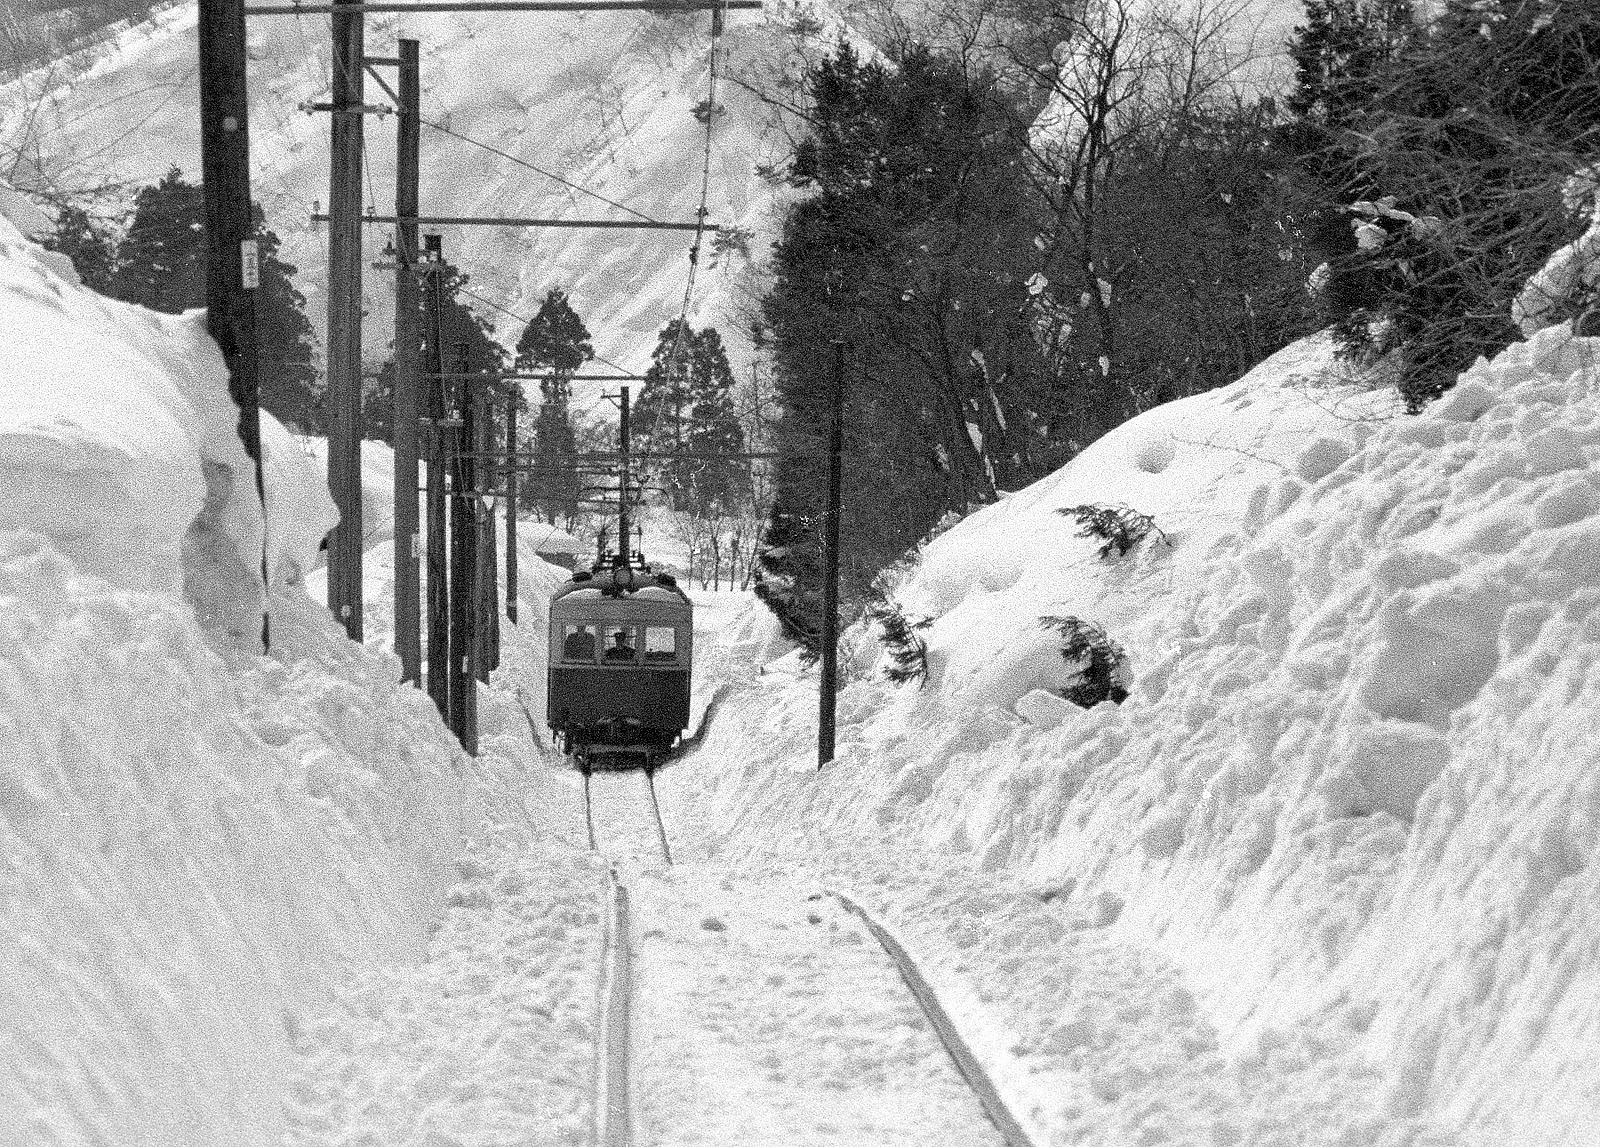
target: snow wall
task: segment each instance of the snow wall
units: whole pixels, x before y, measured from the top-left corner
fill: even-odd
[[[1070,1081],[1031,1109],[1055,1113],[1052,1142],[1579,1143],[1600,1123],[1600,1073],[1591,1054],[1600,1026],[1600,538],[1600,340],[1574,339],[1563,324],[1476,365],[1421,417],[1398,416],[1392,396],[1343,383],[1325,337],[1291,345],[1232,386],[1156,409],[1113,431],[1056,474],[973,515],[928,544],[894,589],[908,615],[929,617],[927,685],[894,687],[880,680],[885,651],[859,630],[845,656],[856,674],[839,697],[839,756],[814,774],[815,675],[780,660],[731,698],[704,753],[683,771],[722,828],[721,853],[779,848],[861,879],[958,993],[974,981],[995,1033],[988,1053]],[[1055,694],[1069,673],[1045,614],[1098,622],[1128,650],[1133,690],[1125,703],[1080,710]],[[1165,535],[1105,560],[1060,508],[1118,502],[1152,516]],[[1156,984],[1136,1007],[1097,997],[1093,973],[1115,954],[1114,974]],[[854,859],[877,849],[903,874],[890,883]],[[771,625],[752,615],[749,642]]]
[[[271,514],[265,540],[272,579],[272,656],[260,656],[262,518],[251,466],[237,440],[223,363],[198,314],[162,316],[85,291],[66,266],[0,218],[0,322],[12,340],[0,373],[0,861],[6,874],[0,918],[0,1138],[15,1144],[278,1145],[300,1027],[355,970],[420,958],[465,848],[526,837],[530,787],[515,724],[491,706],[482,757],[466,759],[419,691],[401,685],[393,658],[348,642],[303,586],[334,513],[316,462],[273,419],[263,417]]]

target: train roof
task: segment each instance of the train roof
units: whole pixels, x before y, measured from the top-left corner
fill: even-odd
[[[598,591],[599,596],[624,600],[671,601],[690,606],[690,600],[672,575],[634,566],[605,568],[591,571],[578,571],[556,591],[552,598],[552,603],[576,594],[591,595]]]

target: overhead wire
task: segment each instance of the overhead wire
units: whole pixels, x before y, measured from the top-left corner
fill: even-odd
[[[592,197],[647,222],[656,223],[660,220],[607,197],[526,160],[488,144],[455,131],[441,124],[424,118],[420,122],[435,130],[459,140],[473,145],[560,183],[578,192]]]
[[[712,153],[712,132],[717,110],[717,93],[720,70],[721,39],[726,19],[726,0],[713,11],[708,77],[708,90],[705,109],[700,188],[694,236],[688,253],[689,269],[672,344],[666,358],[667,381],[672,382],[680,368],[688,324],[688,314],[692,303],[708,212],[709,182]],[[651,412],[651,424],[643,437],[644,445],[640,452],[641,461],[648,456],[660,418],[661,406],[657,405]]]

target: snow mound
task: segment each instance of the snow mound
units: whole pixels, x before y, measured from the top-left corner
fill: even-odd
[[[932,617],[926,688],[857,679],[840,696],[837,760],[819,776],[809,773],[815,679],[770,674],[735,699],[691,774],[733,839],[764,848],[790,847],[844,865],[874,848],[905,852],[887,896],[951,974],[982,977],[981,1021],[1004,1033],[996,1054],[1026,1058],[1017,1077],[1056,1080],[1038,1109],[1063,1142],[1274,1141],[1288,1117],[1307,1143],[1578,1142],[1600,1119],[1600,1078],[1587,1051],[1600,1028],[1600,865],[1596,865],[1600,691],[1600,344],[1558,325],[1473,367],[1420,417],[1391,417],[1393,397],[1338,386],[1325,338],[1291,346],[1234,385],[1149,412],[1108,435],[1055,475],[973,515],[930,543],[895,593],[907,611]],[[1076,615],[1100,624],[1129,651],[1132,687],[1126,703],[1081,710],[1056,696],[1070,671],[1040,616]],[[1117,502],[1152,516],[1164,534],[1104,560],[1059,508]],[[964,872],[928,875],[931,890],[1001,880],[982,915],[993,942],[973,935],[920,884],[928,857],[943,855]],[[1042,914],[1053,927],[1026,942],[1042,968],[1062,968],[1061,1003],[1038,1010],[1042,980],[1011,983],[1018,966],[1008,929]]]
[[[243,635],[260,632],[263,524],[253,465],[237,435],[238,409],[228,395],[226,365],[204,328],[203,311],[170,317],[99,296],[60,274],[53,258],[0,218],[0,321],[15,334],[11,354],[0,368],[0,528],[42,533],[79,568],[130,590],[184,594],[211,625]],[[291,437],[269,414],[262,417],[272,528],[265,538],[265,557],[275,585],[293,582],[316,561],[316,547],[334,520],[323,480],[291,449]]]
[[[355,972],[419,960],[464,847],[525,843],[539,784],[514,763],[528,756],[526,723],[514,705],[485,701],[485,753],[474,762],[462,754],[424,693],[402,684],[393,658],[348,642],[303,587],[333,514],[319,466],[279,424],[264,417],[273,644],[270,657],[259,656],[263,522],[253,466],[240,445],[223,362],[198,313],[165,317],[91,294],[0,218],[0,319],[13,338],[0,381],[0,851],[8,893],[0,907],[1,1123],[6,1143],[272,1147],[283,1140],[283,1102],[310,1019]],[[534,608],[529,642],[542,652],[543,632]]]

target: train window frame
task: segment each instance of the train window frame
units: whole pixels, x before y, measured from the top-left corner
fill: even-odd
[[[678,627],[674,625],[656,625],[646,624],[642,626],[644,632],[641,644],[642,662],[647,665],[653,665],[678,664]],[[658,634],[667,634],[668,649],[652,649],[652,641]]]
[[[597,623],[590,621],[563,622],[560,662],[570,664],[594,664],[599,650],[600,641]],[[585,631],[590,640],[588,657],[576,656],[569,654],[569,644],[573,638]]]
[[[607,623],[600,629],[604,636],[598,652],[598,662],[604,665],[627,667],[640,665],[638,624],[630,621],[626,622]],[[609,638],[614,642],[616,633],[626,631],[629,636],[628,648],[630,656],[625,658],[609,656],[617,646],[604,644],[604,638]]]

